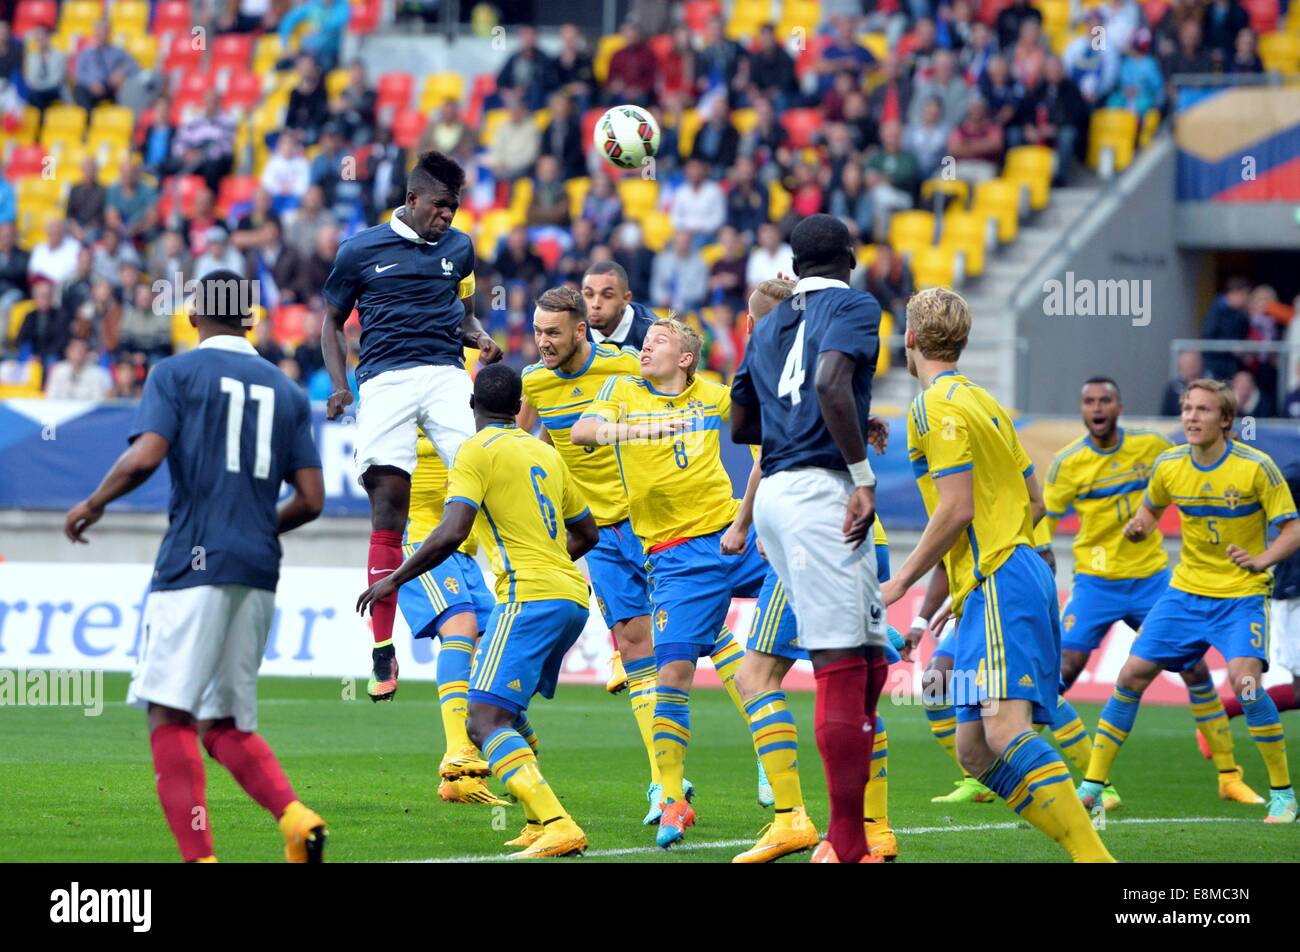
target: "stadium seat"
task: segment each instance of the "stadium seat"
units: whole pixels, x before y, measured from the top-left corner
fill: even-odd
[[[182,175],[165,178],[161,184],[159,200],[159,214],[161,219],[165,220],[170,217],[178,200],[180,214],[186,218],[193,217],[195,210],[195,202],[200,191],[206,189],[206,184],[201,176],[195,175]]]
[[[781,38],[794,37],[796,30],[801,30],[800,36],[805,39],[814,34],[822,15],[820,4],[815,0],[781,0],[781,16],[776,26],[776,35]]]
[[[689,157],[693,149],[694,141],[703,123],[703,117],[696,109],[687,109],[682,112],[680,125],[677,130],[678,136],[678,146],[679,156],[684,159]]]
[[[424,130],[428,120],[427,115],[419,110],[406,108],[398,111],[394,117],[392,125],[393,142],[403,149],[409,150],[414,148]]]
[[[332,70],[325,75],[324,82],[328,100],[332,102],[339,98],[344,91],[348,88],[351,82],[351,75],[348,69],[340,67]]]
[[[1258,42],[1258,54],[1266,70],[1290,75],[1300,72],[1300,36],[1284,32],[1276,32],[1260,35]]]
[[[462,206],[457,209],[453,217],[452,226],[453,227],[468,234],[473,234],[477,220],[475,214],[466,207]]]
[[[104,18],[104,5],[96,0],[64,0],[61,6],[58,29],[61,34],[70,35],[90,35],[97,23]]]
[[[108,13],[111,34],[115,37],[127,37],[144,35],[148,33],[150,6],[147,0],[115,0],[110,4]]]
[[[176,93],[173,98],[170,120],[173,125],[179,126],[189,117],[203,109],[206,91],[194,90],[188,90]]]
[[[955,198],[955,205],[964,208],[969,204],[970,186],[968,182],[958,179],[931,178],[922,183],[921,190],[921,199],[923,204],[929,204],[936,195],[949,195]]]
[[[1271,33],[1278,29],[1279,15],[1279,9],[1278,0],[1242,0],[1242,5],[1246,10],[1249,16],[1250,28],[1258,35]]]
[[[671,55],[673,46],[673,36],[666,33],[653,36],[647,41],[661,69],[663,69],[665,64]]]
[[[878,252],[878,247],[873,244],[864,244],[859,247],[856,253],[856,257],[860,266],[864,268],[869,268],[874,261]]]
[[[555,237],[549,235],[537,239],[533,244],[538,255],[542,260],[545,269],[549,272],[554,271],[563,253],[563,248]]]
[[[687,0],[684,6],[684,22],[693,34],[699,35],[704,33],[710,20],[723,15],[722,4],[714,0]]]
[[[889,46],[888,37],[883,33],[864,33],[857,36],[858,42],[867,49],[879,61],[883,61],[889,53]]]
[[[1056,160],[1054,151],[1047,147],[1034,145],[1022,145],[1008,150],[1004,164],[1003,176],[1028,186],[1030,207],[1036,211],[1046,207],[1049,201],[1051,181]]]
[[[789,137],[788,144],[793,148],[801,149],[812,145],[813,136],[825,121],[822,111],[817,108],[797,108],[784,110],[781,114],[779,120]]]
[[[169,73],[180,71],[189,72],[197,71],[203,69],[204,50],[195,48],[192,37],[187,33],[177,35],[173,35],[166,48],[166,54],[162,68]]]
[[[432,73],[426,77],[420,96],[419,107],[421,111],[429,112],[449,101],[461,102],[464,97],[464,79],[461,74],[453,72]]]
[[[43,25],[53,31],[58,23],[58,4],[53,0],[21,0],[16,9],[12,28],[13,36],[22,39],[30,30],[39,25]]]
[[[597,124],[605,112],[601,107],[594,107],[586,110],[582,113],[580,126],[581,132],[581,140],[586,148],[590,148],[594,140],[594,135]]]
[[[39,176],[43,172],[46,149],[38,144],[22,144],[14,147],[5,166],[5,177],[12,182],[31,176]]]
[[[762,26],[775,20],[772,0],[734,0],[730,17],[726,25],[726,36],[730,39],[737,41],[750,38],[757,35]]]
[[[116,184],[120,181],[122,167],[132,154],[130,146],[126,144],[104,140],[87,143],[86,153],[95,157],[98,167],[97,182],[106,187]]]
[[[54,104],[46,110],[40,137],[40,142],[48,148],[53,142],[82,141],[86,126],[86,111],[79,106],[67,104]]]
[[[490,147],[499,126],[509,118],[509,110],[504,108],[490,109],[485,113],[479,126],[479,142],[486,147]]]
[[[41,112],[29,104],[23,107],[18,122],[14,127],[5,129],[0,123],[0,149],[7,149],[11,146],[29,146],[36,143],[41,122]]]
[[[910,264],[916,287],[920,289],[935,287],[953,287],[956,283],[956,251],[940,246],[919,247],[912,252]]]
[[[132,57],[142,70],[151,70],[156,67],[158,56],[157,37],[147,34],[119,35],[118,40],[122,46]]]
[[[277,63],[286,58],[287,53],[278,35],[273,33],[258,37],[254,45],[253,62],[253,72],[261,77],[276,72]]]
[[[249,73],[232,72],[227,79],[227,89],[222,101],[222,108],[247,114],[253,111],[261,100],[263,85],[260,76]]]
[[[635,175],[621,178],[617,183],[617,189],[623,208],[624,218],[632,220],[638,219],[656,208],[658,201],[658,184],[655,180],[647,179]]]
[[[502,209],[493,209],[484,213],[478,220],[475,248],[477,253],[481,253],[488,261],[495,260],[499,243],[511,228],[511,217],[509,211]]]
[[[808,38],[807,42],[803,45],[795,59],[795,68],[797,78],[802,81],[806,75],[814,70],[822,54],[832,39],[819,33]]]
[[[183,34],[188,36],[193,23],[189,0],[159,0],[155,7],[151,32],[156,35],[171,34]]]
[[[934,242],[935,226],[935,216],[930,212],[918,210],[897,211],[889,220],[889,243],[897,254],[908,255],[920,248],[928,247]]]
[[[410,73],[402,72],[390,72],[380,76],[376,84],[376,110],[380,111],[391,107],[396,111],[410,107],[414,81],[413,77]]]
[[[253,197],[259,186],[258,180],[252,176],[245,176],[229,175],[222,180],[216,201],[217,211],[223,216],[229,216],[232,208],[252,201]]]
[[[752,108],[739,108],[731,111],[730,116],[730,121],[741,137],[757,125],[758,119],[756,110]]]
[[[101,103],[92,110],[87,137],[98,137],[113,136],[129,143],[134,127],[134,113],[129,107],[105,103]]]
[[[769,221],[776,222],[781,220],[789,210],[792,203],[792,196],[778,181],[774,180],[769,183],[768,189],[769,195]]]
[[[276,308],[271,317],[272,323],[272,340],[281,346],[297,345],[304,339],[308,308],[301,304],[285,304]]]
[[[602,36],[598,41],[596,50],[593,60],[593,72],[598,83],[603,85],[608,77],[609,65],[614,53],[626,45],[626,41],[621,34],[615,33]]]
[[[245,34],[224,34],[216,37],[212,45],[212,55],[209,68],[214,72],[225,70],[232,72],[246,72],[252,67],[253,36]]]
[[[1088,163],[1090,167],[1106,175],[1127,168],[1133,158],[1138,129],[1138,118],[1131,112],[1121,109],[1106,108],[1093,111],[1090,121],[1088,144]]]
[[[39,176],[35,176],[18,180],[16,191],[16,196],[20,206],[46,209],[63,207],[64,194],[67,183],[63,178],[46,179]]]
[[[201,99],[213,86],[213,79],[209,71],[186,70],[176,75],[172,88],[173,95],[191,97],[196,96]]]
[[[997,221],[997,235],[999,242],[1004,244],[1013,241],[1018,233],[1018,229],[1021,205],[1021,185],[1017,182],[1004,179],[994,179],[978,184],[975,189],[972,210],[993,215]]]
[[[569,209],[571,218],[576,219],[581,217],[585,198],[591,187],[592,178],[584,176],[570,179],[565,182],[566,191],[568,195],[570,204]]]
[[[35,301],[28,299],[17,301],[11,306],[5,340],[6,346],[12,346],[21,330],[22,324],[26,317],[35,307]]]
[[[673,229],[669,215],[665,211],[655,210],[646,214],[641,222],[643,235],[643,241],[646,247],[655,252],[661,251],[667,244],[673,233]]]
[[[172,313],[171,328],[171,340],[174,352],[178,353],[192,349],[198,345],[198,330],[190,324],[188,313],[182,308]]]
[[[707,266],[711,268],[717,261],[721,259],[725,251],[724,247],[719,243],[715,242],[704,246],[699,249],[698,254]]]
[[[939,246],[962,255],[961,275],[965,277],[978,277],[984,270],[985,255],[990,239],[990,218],[986,213],[957,211],[951,211],[943,217]]]
[[[513,182],[507,207],[510,213],[512,224],[516,225],[525,223],[528,209],[532,201],[534,190],[534,184],[531,178],[525,176],[518,179]]]
[[[383,15],[383,5],[382,0],[353,0],[351,15],[348,26],[348,32],[354,35],[364,35],[375,32]]]

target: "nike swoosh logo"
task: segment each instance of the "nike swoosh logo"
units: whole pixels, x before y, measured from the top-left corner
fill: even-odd
[[[390,570],[370,570],[370,575],[384,575],[391,574],[393,570],[389,569]]]
[[[378,265],[375,266],[375,271],[378,273],[382,273],[385,271],[397,266],[397,263],[393,263],[382,267]]]

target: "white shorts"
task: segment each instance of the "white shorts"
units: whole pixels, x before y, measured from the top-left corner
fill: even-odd
[[[254,731],[257,723],[257,675],[266,647],[274,613],[274,592],[242,585],[214,585],[150,592],[145,605],[140,652],[128,691],[128,705],[145,708],[150,702],[190,713],[199,720],[233,717],[239,730]]]
[[[888,645],[884,608],[882,604],[875,552],[870,537],[855,551],[843,541],[842,526],[846,507],[853,488],[849,475],[819,468],[807,467],[784,471],[762,478],[755,500],[754,522],[765,552],[785,588],[790,608],[796,613],[799,646],[810,651]]]
[[[354,447],[354,459],[358,483],[370,466],[392,466],[411,474],[416,468],[418,430],[422,430],[430,439],[445,465],[450,468],[460,444],[475,432],[473,414],[469,404],[473,384],[465,369],[448,365],[426,365],[382,372],[360,384]]]
[[[1293,676],[1300,677],[1300,597],[1284,600],[1270,600],[1270,637],[1274,644],[1273,654],[1278,664],[1290,671]]]

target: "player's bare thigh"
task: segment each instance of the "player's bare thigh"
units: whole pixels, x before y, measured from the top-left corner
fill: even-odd
[[[1003,698],[985,702],[980,720],[957,724],[957,759],[963,769],[973,776],[979,777],[991,766],[994,760],[1018,737],[1026,731],[1032,730],[1032,704],[1028,700]]]
[[[1071,687],[1075,682],[1086,666],[1090,656],[1090,652],[1084,652],[1062,648],[1061,677],[1066,689]]]
[[[933,655],[922,675],[922,694],[923,706],[931,708],[940,708],[948,706],[951,675],[954,664],[954,657],[946,655]]]
[[[615,623],[612,629],[618,648],[624,662],[640,660],[653,655],[653,640],[649,614],[644,614]]]
[[[195,723],[195,719],[190,712],[150,702],[147,708],[147,722],[150,733],[163,726],[170,725],[188,726]]]
[[[397,467],[377,465],[371,465],[362,476],[362,484],[367,493],[371,510],[372,530],[400,532],[405,529],[409,509],[410,475]]]
[[[779,690],[785,676],[793,665],[793,659],[773,655],[758,651],[750,650],[745,653],[736,675],[736,687],[740,694],[746,701],[763,692]]]

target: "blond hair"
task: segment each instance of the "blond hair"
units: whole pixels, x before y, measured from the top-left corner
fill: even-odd
[[[760,295],[770,301],[771,305],[760,312],[751,311],[750,316],[755,321],[767,315],[781,303],[794,295],[795,282],[790,279],[765,279],[755,287],[754,293]]]
[[[1237,411],[1237,401],[1236,396],[1229,386],[1220,381],[1209,378],[1199,378],[1188,383],[1185,388],[1180,404],[1180,408],[1186,401],[1188,395],[1192,390],[1201,389],[1217,397],[1226,436],[1231,430],[1231,426]]]
[[[967,303],[961,295],[947,288],[927,288],[912,295],[906,306],[906,327],[913,332],[917,348],[925,359],[953,363],[958,360],[967,343],[971,327],[971,315]]]
[[[663,327],[678,339],[683,353],[690,353],[693,359],[686,371],[688,383],[693,380],[700,362],[703,343],[700,334],[687,324],[674,317],[668,317],[655,320],[651,327]]]

